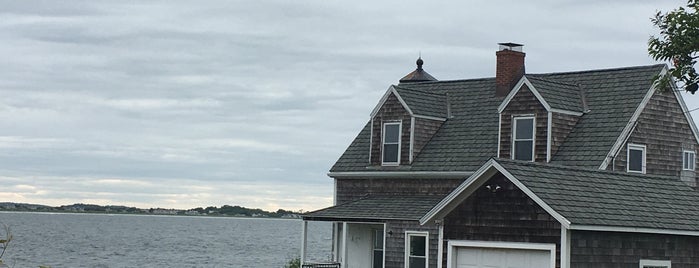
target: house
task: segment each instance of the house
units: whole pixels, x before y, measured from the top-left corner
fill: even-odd
[[[367,123],[327,174],[334,179],[334,206],[303,215],[305,231],[308,221],[333,221],[333,260],[337,267],[421,267],[551,267],[570,268],[604,267],[657,268],[699,267],[699,197],[695,170],[699,145],[698,132],[678,90],[656,91],[655,77],[668,71],[665,65],[656,65],[585,71],[535,74],[526,73],[522,45],[503,42],[496,54],[497,64],[495,78],[439,81],[422,69],[423,61],[418,58],[417,69],[389,88],[372,111]],[[316,265],[305,259],[305,241],[301,257],[308,267],[333,267]]]

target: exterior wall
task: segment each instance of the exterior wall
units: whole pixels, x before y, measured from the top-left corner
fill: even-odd
[[[409,164],[410,142],[411,116],[404,108],[396,96],[391,94],[373,119],[372,132],[371,160],[371,164],[374,165],[380,166],[382,162],[382,140],[383,122],[402,120],[401,131],[400,165]]]
[[[552,137],[551,139],[552,143],[551,148],[551,152],[552,156],[555,155],[558,149],[563,143],[572,130],[578,122],[579,118],[578,116],[562,114],[553,112],[552,115]]]
[[[429,232],[428,239],[428,252],[429,250],[428,261],[429,267],[436,267],[437,265],[438,239],[438,227],[430,224],[422,226],[416,221],[389,221],[387,224],[387,229],[390,234],[386,234],[386,247],[385,252],[386,260],[385,267],[405,267],[405,231],[425,231]]]
[[[336,204],[340,204],[355,200],[364,196],[373,194],[388,195],[447,195],[461,183],[464,179],[370,179],[336,179]]]
[[[694,187],[696,186],[696,180],[694,172],[682,172],[682,156],[683,150],[693,150],[699,152],[699,145],[694,137],[689,124],[672,92],[655,92],[644,110],[640,115],[636,126],[627,142],[623,146],[611,165],[614,170],[626,171],[627,157],[627,143],[646,145],[646,174],[665,175],[683,177],[683,181]]]
[[[571,268],[639,268],[639,259],[670,260],[673,268],[683,268],[696,267],[699,262],[699,237],[671,235],[650,234],[582,231],[572,230],[571,235]]]
[[[511,242],[523,242],[556,244],[556,267],[560,267],[560,224],[524,193],[501,175],[496,175],[487,182],[444,218],[444,246],[446,250],[448,240],[465,240]],[[502,188],[494,193],[484,187],[488,185],[498,185]],[[445,249],[443,256],[443,267],[446,267],[447,253]]]
[[[512,142],[512,132],[513,116],[522,115],[535,115],[536,128],[535,135],[535,162],[546,162],[547,144],[548,118],[548,113],[543,106],[529,89],[524,84],[523,87],[513,98],[501,114],[500,145],[499,153],[501,158],[511,158]]]
[[[443,123],[443,121],[415,118],[414,136],[413,155],[414,160],[419,154],[421,150],[429,141],[439,129]]]

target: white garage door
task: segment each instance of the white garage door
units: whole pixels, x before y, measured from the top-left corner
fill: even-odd
[[[496,248],[459,247],[458,247],[457,246],[456,255],[455,267],[460,268],[544,268],[551,267],[551,251],[547,250],[516,249]]]

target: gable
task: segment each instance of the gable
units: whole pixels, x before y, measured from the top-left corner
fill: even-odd
[[[548,142],[548,136],[549,114],[544,106],[534,92],[530,90],[526,84],[522,84],[520,88],[512,96],[509,103],[500,110],[500,119],[499,146],[498,157],[503,158],[512,158],[512,139],[514,123],[514,118],[524,116],[530,116],[534,118],[535,125],[534,138],[534,161],[544,162],[548,160],[547,146]]]
[[[696,205],[699,201],[699,195],[676,178],[611,172],[500,159],[492,159],[484,166],[421,219],[421,223],[442,218],[480,188],[484,182],[496,175],[501,174],[557,220],[563,227],[575,230],[588,230],[677,234],[699,236],[699,209]]]
[[[646,173],[680,177],[682,172],[682,154],[684,150],[698,152],[699,145],[693,131],[693,124],[688,121],[678,100],[672,92],[665,92],[653,91],[653,95],[639,115],[631,132],[607,169],[612,170],[626,170],[626,149],[629,143],[647,145]],[[691,174],[691,178],[687,177],[692,185],[696,187],[695,174]]]

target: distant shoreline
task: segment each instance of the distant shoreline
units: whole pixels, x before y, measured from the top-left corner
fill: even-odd
[[[38,211],[0,210],[0,215],[2,214],[21,213],[36,214],[53,215],[51,214],[60,215],[94,215],[117,216],[132,216],[155,217],[187,217],[200,218],[223,219],[254,219],[277,220],[300,220],[300,218],[292,218],[270,217],[254,217],[244,216],[206,215],[177,215],[155,214],[146,214],[124,213],[110,213],[88,212],[56,212]],[[2,224],[2,220],[0,217],[0,224]]]
[[[232,206],[226,205],[219,207],[210,206],[205,208],[198,207],[191,209],[174,209],[154,208],[144,209],[132,207],[108,205],[110,206],[105,206],[90,204],[80,204],[66,205],[54,207],[44,205],[20,203],[8,202],[0,202],[0,212],[17,212],[40,213],[58,213],[63,214],[67,213],[78,214],[136,215],[149,216],[186,216],[209,217],[225,217],[248,218],[270,218],[299,219],[302,212],[297,212],[280,209],[275,212],[270,212],[259,209],[252,209],[239,206]]]

